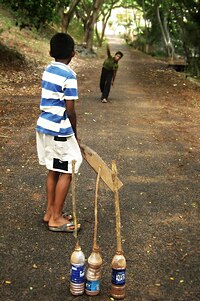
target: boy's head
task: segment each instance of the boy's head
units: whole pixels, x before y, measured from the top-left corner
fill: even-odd
[[[74,41],[72,37],[68,34],[62,33],[57,33],[51,38],[50,43],[50,55],[56,59],[72,59],[70,58],[74,56]]]
[[[119,61],[123,56],[123,53],[120,51],[118,51],[116,52],[114,57],[115,61]]]

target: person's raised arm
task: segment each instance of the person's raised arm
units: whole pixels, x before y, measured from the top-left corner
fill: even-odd
[[[107,56],[110,57],[111,55],[109,44],[107,44]]]

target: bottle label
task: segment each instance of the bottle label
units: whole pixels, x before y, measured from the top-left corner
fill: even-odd
[[[125,269],[119,269],[121,270],[113,269],[112,270],[112,283],[115,285],[124,285],[125,283]]]
[[[91,292],[95,292],[100,290],[100,280],[93,281],[87,280],[86,283],[86,290],[90,291]]]
[[[71,264],[70,273],[70,279],[72,282],[77,284],[82,283],[85,281],[85,269],[84,265],[78,266]]]

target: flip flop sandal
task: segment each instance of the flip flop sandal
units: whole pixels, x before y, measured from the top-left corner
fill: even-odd
[[[73,215],[71,213],[63,212],[62,211],[62,216],[68,220],[71,221],[73,220]],[[43,220],[44,223],[48,223],[48,221]]]
[[[70,213],[64,212],[63,211],[62,216],[70,221],[73,220],[73,215]]]
[[[50,226],[48,227],[50,231],[57,232],[63,232],[72,233],[76,230],[75,229],[71,229],[72,226],[74,226],[74,223],[73,222],[69,223],[67,225],[67,223],[57,227]],[[80,229],[80,224],[78,224],[78,228],[77,231],[81,230]]]

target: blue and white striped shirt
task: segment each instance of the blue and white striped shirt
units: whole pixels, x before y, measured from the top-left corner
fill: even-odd
[[[78,99],[78,95],[76,74],[68,65],[58,62],[52,62],[45,70],[43,74],[42,81],[42,93],[41,98],[40,109],[42,112],[39,117],[37,122],[36,131],[46,134],[54,136],[70,136],[74,134],[74,133],[67,115],[66,110],[66,106],[65,101]]]

